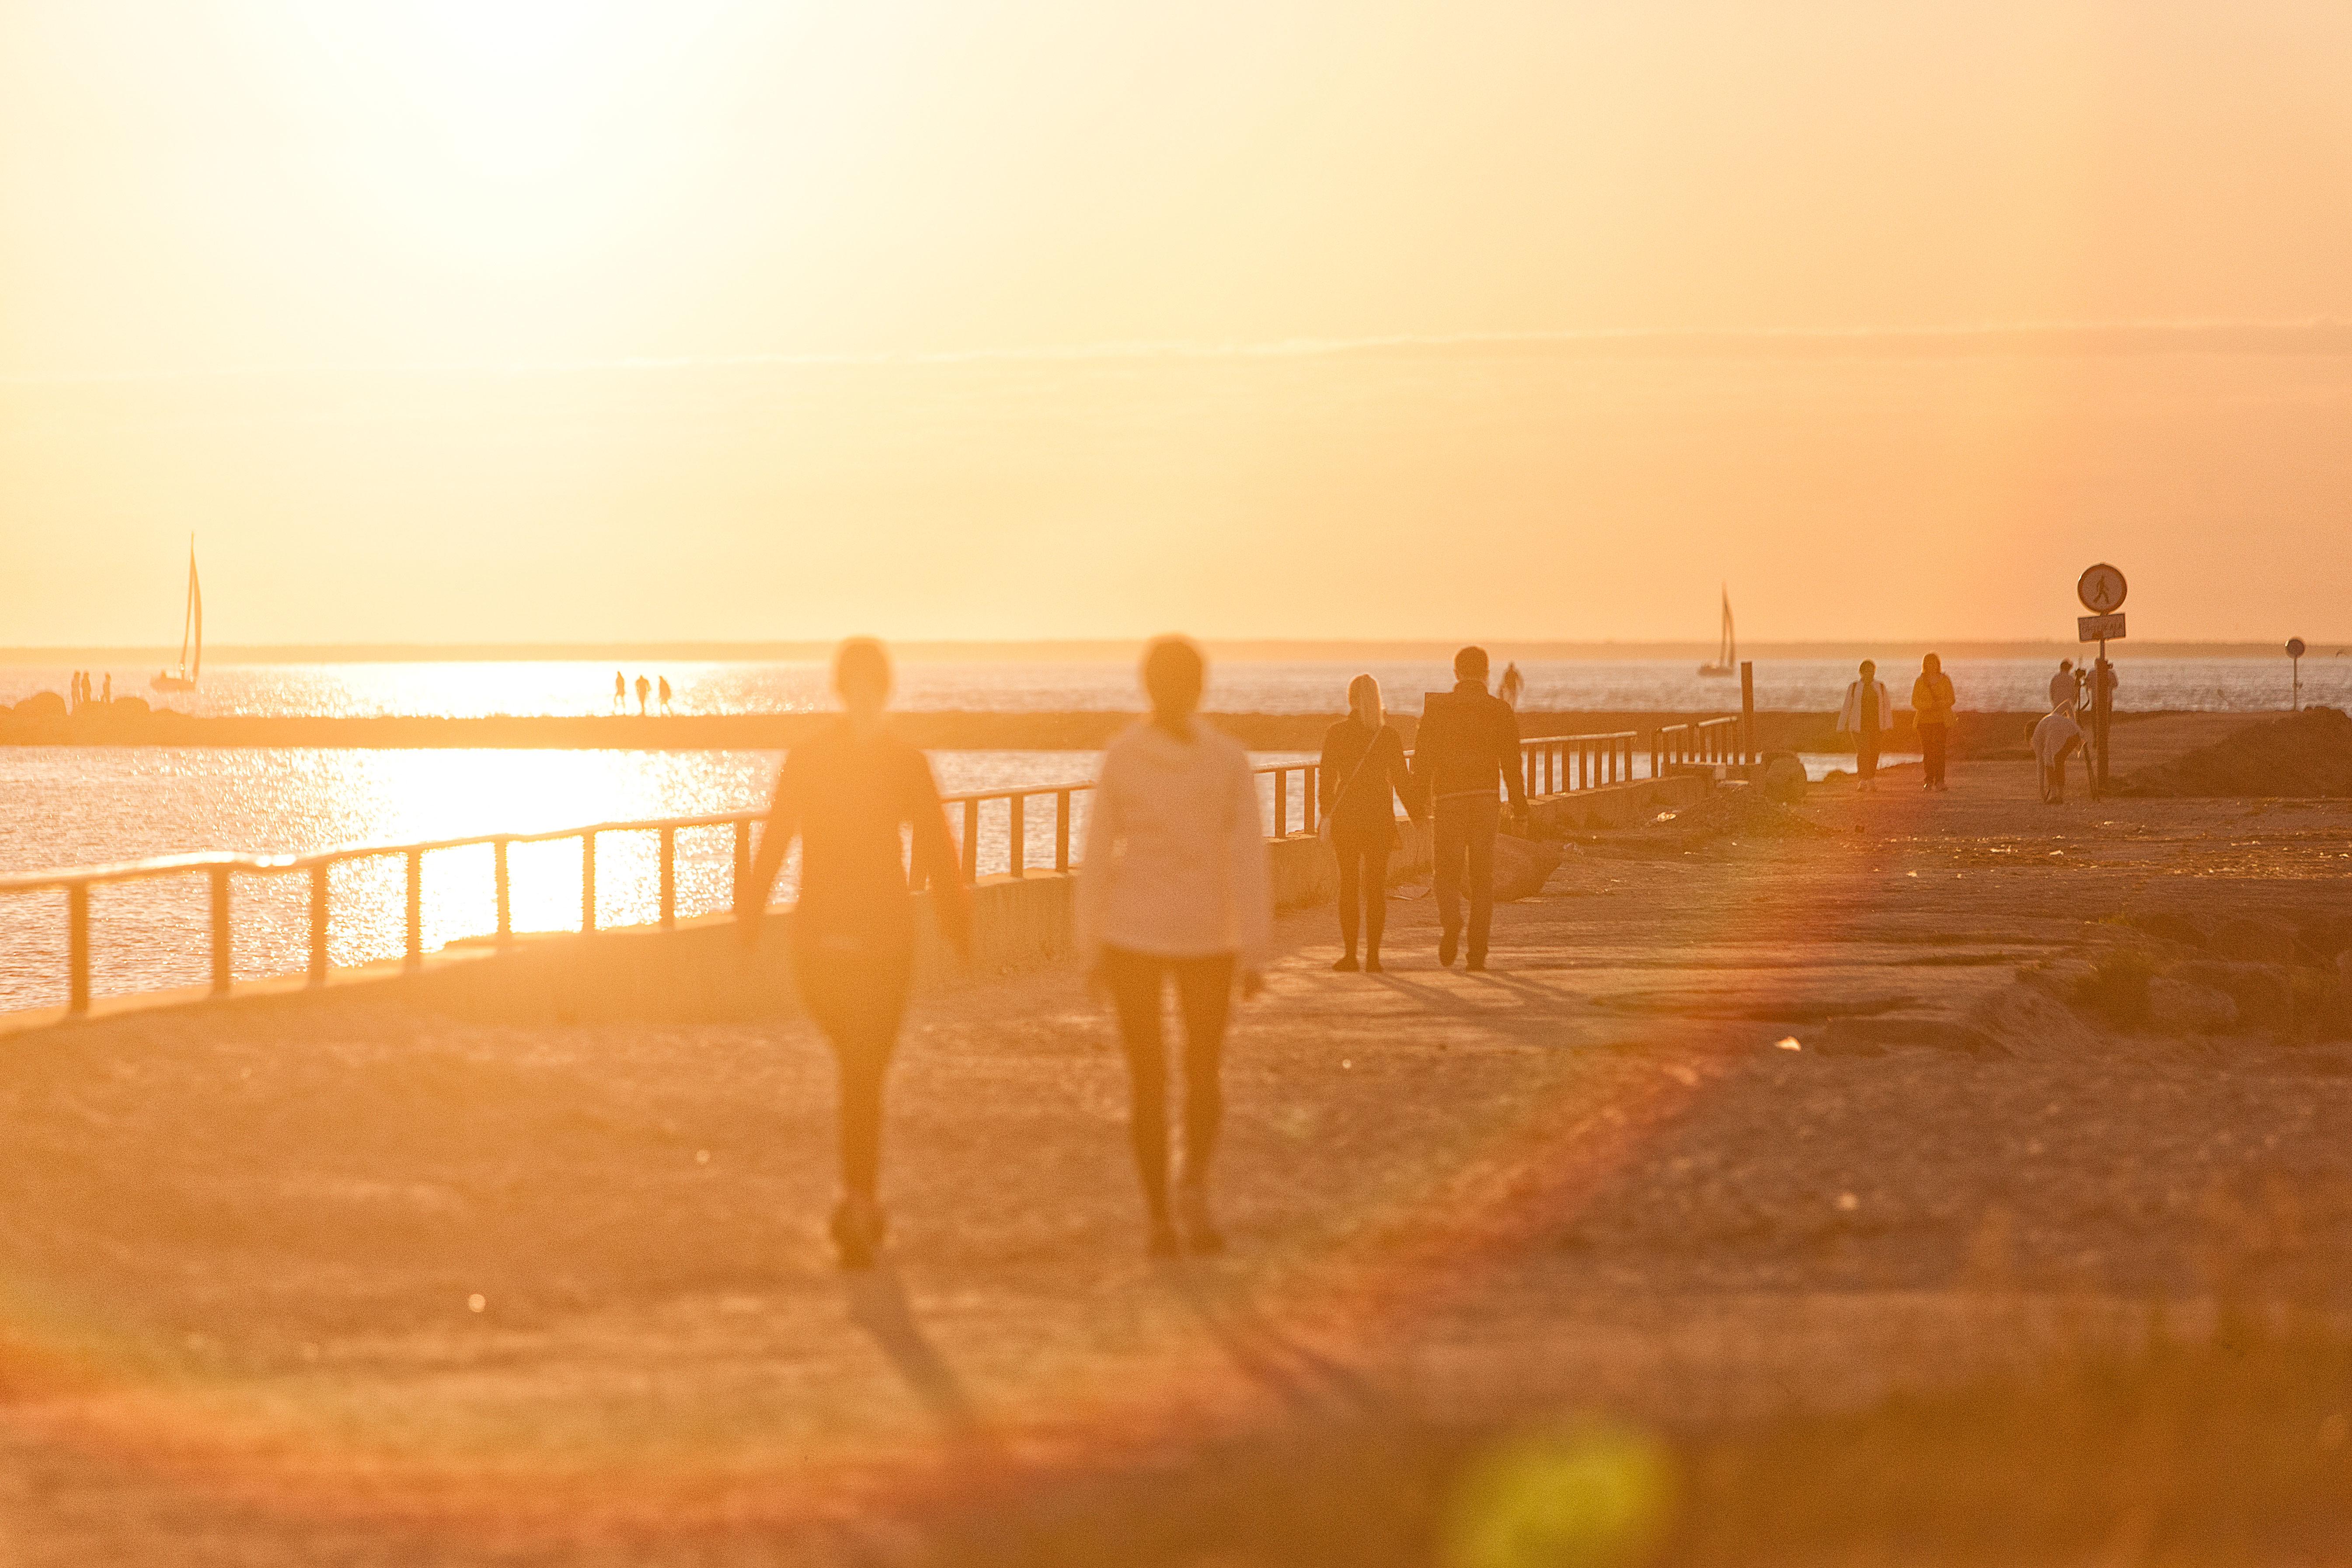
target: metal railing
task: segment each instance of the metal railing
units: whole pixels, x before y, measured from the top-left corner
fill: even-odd
[[[732,827],[734,902],[738,903],[753,858],[753,827],[768,815],[761,810],[650,820],[606,822],[535,833],[483,835],[411,843],[346,846],[302,854],[268,855],[206,851],[28,875],[0,876],[0,895],[63,891],[67,899],[68,1012],[85,1016],[90,1005],[90,890],[96,887],[200,873],[208,880],[211,989],[217,995],[231,990],[233,969],[232,877],[307,875],[309,881],[308,984],[323,986],[328,974],[331,910],[330,871],[340,864],[396,857],[405,863],[405,901],[403,961],[412,970],[424,964],[424,860],[428,854],[490,847],[498,942],[513,941],[510,847],[577,839],[581,846],[581,932],[593,935],[597,921],[597,847],[600,837],[650,833],[658,837],[659,924],[673,927],[677,916],[677,834],[685,829]],[[1030,801],[1052,796],[1055,821],[1053,870],[1071,870],[1076,796],[1095,787],[1080,783],[947,795],[941,805],[961,816],[961,864],[966,881],[979,881],[982,807],[1005,802],[1009,834],[1003,874],[1018,879],[1031,872],[1027,828]],[[1529,796],[1558,795],[1631,781],[1635,735],[1622,733],[1538,738],[1520,742],[1523,782]],[[1290,836],[1290,779],[1300,775],[1300,832],[1318,829],[1319,763],[1297,762],[1253,769],[1273,781],[1273,837]]]
[[[1673,766],[1740,765],[1748,761],[1741,744],[1740,720],[1736,715],[1662,726],[1653,735],[1653,776],[1663,776],[1666,768]]]

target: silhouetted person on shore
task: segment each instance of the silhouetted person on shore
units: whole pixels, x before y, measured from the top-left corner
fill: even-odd
[[[111,705],[111,677],[110,671],[104,676],[102,694],[100,699],[102,705]]]
[[[1838,731],[1853,735],[1860,789],[1874,792],[1875,771],[1884,732],[1892,728],[1892,707],[1887,687],[1876,679],[1874,661],[1864,660],[1859,667],[1859,679],[1850,684],[1839,719]]]
[[[1938,654],[1929,653],[1923,658],[1921,673],[1915,682],[1912,696],[1913,709],[1923,755],[1923,789],[1945,791],[1948,737],[1956,699],[1952,682],[1943,671]]]
[[[886,1229],[877,1193],[884,1079],[903,1018],[915,950],[913,905],[901,852],[900,827],[911,828],[916,878],[928,879],[942,933],[961,956],[970,952],[971,901],[928,761],[920,750],[885,731],[882,721],[893,681],[888,656],[879,641],[853,637],[835,650],[833,679],[845,712],[837,721],[791,750],[782,769],[772,808],[737,910],[746,947],[756,942],[772,884],[796,832],[803,845],[800,889],[790,936],[795,982],[807,1010],[832,1042],[839,1072],[841,1197],[830,1227],[844,1268],[868,1268]]]
[[[1360,911],[1364,945],[1362,971],[1381,972],[1381,947],[1385,927],[1387,866],[1397,839],[1393,805],[1401,795],[1416,822],[1422,817],[1400,732],[1386,724],[1381,690],[1375,677],[1361,673],[1349,687],[1349,715],[1327,730],[1318,773],[1318,795],[1327,838],[1337,857],[1339,872],[1338,908],[1345,953],[1332,967],[1339,972],[1357,972]]]
[[[625,710],[627,703],[627,686],[625,675],[621,670],[615,670],[613,698],[613,706],[615,710]]]
[[[2049,685],[2049,702],[2053,710],[2063,705],[2071,708],[2078,702],[2080,694],[2080,677],[2074,669],[2073,659],[2067,658],[2062,660]]]
[[[646,716],[651,690],[651,684],[647,678],[641,675],[635,680],[634,687],[638,710],[641,716]]]
[[[1515,662],[1507,664],[1497,688],[1497,693],[1501,700],[1515,710],[1524,689],[1525,681]]]
[[[1427,805],[1433,824],[1434,889],[1441,924],[1439,953],[1442,966],[1452,964],[1462,935],[1462,892],[1466,868],[1469,902],[1467,968],[1486,970],[1492,916],[1494,842],[1500,826],[1499,789],[1507,789],[1514,817],[1524,823],[1527,808],[1517,720],[1510,707],[1485,689],[1490,663],[1486,649],[1473,646],[1459,650],[1453,664],[1457,681],[1452,691],[1426,696],[1412,769],[1413,791]]]
[[[672,689],[666,676],[659,678],[657,684],[657,694],[660,710],[667,715],[672,710]]]
[[[1223,1036],[1235,980],[1244,998],[1257,994],[1271,941],[1272,880],[1255,783],[1244,748],[1195,719],[1206,669],[1199,648],[1182,637],[1162,637],[1148,647],[1141,670],[1152,713],[1127,729],[1106,749],[1094,796],[1076,899],[1081,963],[1114,1002],[1131,1079],[1131,1142],[1148,1211],[1150,1248],[1154,1256],[1214,1252],[1223,1246],[1209,1201],[1209,1176],[1222,1115],[1220,1076]],[[1177,1197],[1184,1233],[1180,1237],[1170,1207],[1166,1052],[1160,1026],[1164,988],[1172,979],[1184,1019],[1184,1151]]]

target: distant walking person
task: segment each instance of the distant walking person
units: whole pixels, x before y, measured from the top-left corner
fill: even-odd
[[[617,710],[625,710],[627,703],[627,684],[623,671],[615,670],[613,697],[613,708]]]
[[[2078,702],[2080,690],[2080,676],[2075,672],[2073,660],[2069,658],[2062,660],[2049,685],[2049,700],[2051,708],[2054,710],[2063,705],[2071,708]]]
[[[1232,992],[1256,994],[1271,942],[1271,876],[1255,783],[1244,748],[1193,717],[1206,679],[1203,657],[1189,639],[1158,638],[1147,649],[1141,672],[1152,710],[1107,747],[1093,797],[1076,910],[1081,959],[1090,977],[1111,994],[1130,1072],[1132,1150],[1148,1210],[1150,1251],[1155,1256],[1216,1252],[1223,1245],[1210,1209],[1209,1177],[1222,1116],[1221,1060]],[[1166,1052],[1160,1026],[1164,988],[1172,979],[1183,1017],[1184,1151],[1177,1202],[1184,1233],[1180,1237],[1170,1208]]]
[[[101,700],[102,705],[111,705],[111,677],[110,671],[103,677],[103,686]]]
[[[649,699],[651,694],[651,683],[642,673],[635,681],[635,690],[637,706],[640,716],[644,716],[647,713]]]
[[[929,881],[934,910],[947,941],[961,955],[970,952],[970,900],[929,763],[921,751],[882,728],[893,678],[887,652],[873,638],[850,638],[835,655],[832,682],[845,711],[838,721],[789,751],[757,853],[736,908],[745,946],[756,943],[772,885],[795,833],[803,844],[801,884],[791,932],[793,974],[803,1004],[832,1043],[839,1076],[839,1153],[842,1195],[829,1226],[844,1268],[868,1268],[884,1236],[885,1218],[877,1195],[884,1082],[905,1009],[914,952],[914,910],[901,852],[901,827],[911,828],[915,872]]]
[[[1913,685],[1912,703],[1923,755],[1923,789],[1947,791],[1946,777],[1948,736],[1956,699],[1951,679],[1942,669],[1939,655],[1930,652],[1923,658],[1921,673]]]
[[[1499,698],[1515,711],[1524,689],[1524,679],[1515,662],[1507,664],[1497,688]]]
[[[660,709],[666,714],[670,713],[672,707],[672,689],[667,677],[663,676],[657,680],[657,693]]]
[[[1357,676],[1349,688],[1349,716],[1328,729],[1318,772],[1318,793],[1326,837],[1337,855],[1339,918],[1345,952],[1332,967],[1339,972],[1357,972],[1360,912],[1364,946],[1362,971],[1381,972],[1381,947],[1385,927],[1387,866],[1397,839],[1394,805],[1401,795],[1415,822],[1422,819],[1400,732],[1385,723],[1382,696],[1377,679],[1367,673]]]
[[[1433,825],[1434,889],[1441,922],[1440,965],[1451,966],[1462,937],[1462,900],[1465,870],[1469,906],[1467,969],[1486,970],[1492,919],[1494,842],[1499,828],[1498,789],[1507,789],[1514,817],[1524,823],[1527,809],[1517,718],[1509,707],[1485,689],[1490,663],[1486,649],[1473,646],[1459,649],[1453,663],[1457,682],[1450,692],[1427,695],[1412,764],[1413,791],[1428,806]]]
[[[1892,708],[1887,687],[1876,679],[1874,661],[1865,660],[1859,665],[1859,679],[1850,684],[1838,723],[1838,731],[1854,736],[1858,778],[1863,790],[1874,791],[1875,771],[1884,731],[1891,728]]]

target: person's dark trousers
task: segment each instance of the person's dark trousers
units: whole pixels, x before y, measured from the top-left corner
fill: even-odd
[[[1466,868],[1469,910],[1466,953],[1471,963],[1482,962],[1486,955],[1492,918],[1494,845],[1500,821],[1500,802],[1494,795],[1442,797],[1434,803],[1434,890],[1442,929],[1449,934],[1462,930],[1461,902]]]
[[[1161,1027],[1162,999],[1166,980],[1174,979],[1184,1023],[1185,1165],[1188,1175],[1204,1179],[1213,1154],[1222,1112],[1220,1078],[1222,1048],[1234,973],[1233,954],[1181,959],[1164,958],[1107,947],[1102,964],[1112,994],[1130,1072],[1132,1147],[1150,1215],[1157,1221],[1168,1218],[1168,1068]]]
[[[911,935],[893,932],[869,938],[828,938],[814,933],[793,942],[794,973],[803,1005],[835,1048],[839,1079],[839,1160],[843,1191],[855,1197],[874,1199],[877,1191],[885,1079],[904,1016],[912,963]]]
[[[1877,731],[1864,731],[1857,739],[1856,754],[1858,780],[1866,783],[1874,781],[1879,752],[1879,737]]]
[[[1918,727],[1923,756],[1925,781],[1927,784],[1940,786],[1945,783],[1948,730],[1943,724],[1928,724]]]
[[[1367,957],[1378,957],[1385,927],[1387,868],[1390,856],[1390,832],[1385,827],[1371,834],[1342,828],[1335,828],[1334,846],[1339,869],[1338,909],[1344,950],[1352,956],[1357,951],[1360,927]]]

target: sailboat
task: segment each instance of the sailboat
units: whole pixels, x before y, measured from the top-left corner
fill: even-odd
[[[157,691],[184,691],[195,689],[200,673],[203,640],[203,611],[201,593],[192,534],[181,655],[176,671],[160,671],[152,679],[151,687]]]
[[[1723,594],[1718,653],[1716,661],[1700,665],[1697,671],[1701,677],[1727,678],[1736,673],[1738,663],[1733,616],[1728,601],[1727,584]]]

